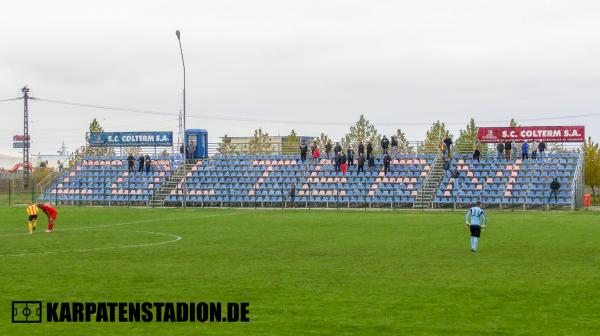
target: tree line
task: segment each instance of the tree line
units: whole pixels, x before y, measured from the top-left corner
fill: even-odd
[[[273,144],[268,133],[260,128],[255,130],[247,145],[233,144],[232,139],[226,134],[217,148],[218,152],[224,155],[239,153],[266,153],[276,151],[285,154],[298,153],[298,147],[301,143],[300,138],[296,131],[292,129],[289,135],[283,138],[281,144]],[[329,135],[323,133],[308,143],[309,147],[314,143],[321,151],[325,151],[325,146],[329,141],[334,146],[338,141],[344,150],[351,146],[356,149],[361,140],[365,145],[370,141],[376,150],[381,150],[379,145],[383,136],[376,128],[364,115],[360,115],[356,123],[350,127],[347,133],[339,140],[332,139]],[[435,153],[443,139],[449,137],[454,140],[454,136],[447,128],[446,124],[438,120],[432,124],[425,134],[425,140],[417,145],[410,143],[402,129],[398,128],[393,134],[387,135],[389,140],[393,135],[398,140],[398,153],[411,154],[416,152],[425,153]],[[473,118],[471,119],[464,129],[460,130],[458,137],[455,141],[460,151],[472,152],[477,145],[477,127]],[[481,152],[485,152],[485,148],[480,148]]]
[[[584,165],[585,172],[584,175],[585,180],[585,184],[591,187],[592,191],[592,195],[595,196],[595,190],[600,184],[600,149],[598,143],[594,143],[591,139],[589,136],[587,140],[584,144],[585,167]]]

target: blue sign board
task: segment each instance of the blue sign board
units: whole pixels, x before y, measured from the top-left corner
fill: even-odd
[[[173,143],[173,132],[168,132],[159,131],[155,132],[93,132],[89,133],[89,145],[92,147],[139,147],[143,146],[154,147],[170,147]]]

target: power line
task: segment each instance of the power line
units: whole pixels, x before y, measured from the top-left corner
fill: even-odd
[[[30,98],[35,101],[47,102],[51,103],[74,106],[91,108],[108,110],[129,112],[138,113],[160,115],[165,115],[175,117],[178,115],[171,113],[158,111],[137,109],[119,107],[98,105],[81,103],[70,102],[50,99],[38,98],[34,98]]]
[[[0,102],[9,101],[14,101],[22,99],[22,97],[17,97],[17,98],[1,99],[0,98]]]
[[[519,117],[518,122],[525,121],[540,121],[553,120],[568,119],[579,118],[596,117],[600,116],[600,113],[590,113],[588,114],[583,114],[564,116],[549,117],[539,118],[527,118],[523,119]]]
[[[32,100],[36,100],[42,102],[46,102],[67,105],[100,109],[149,114],[160,115],[177,116],[171,113],[160,111],[125,108],[123,107],[107,106],[90,104],[70,102],[65,101],[41,98],[31,98]],[[321,125],[346,125],[346,123],[338,122],[320,122],[302,121],[284,120],[268,119],[248,118],[230,117],[232,118],[225,117],[205,116],[187,115],[190,117],[201,119],[224,121],[249,122],[285,123],[295,123]]]
[[[348,122],[319,121],[301,120],[265,119],[257,118],[223,117],[219,116],[195,115],[191,114],[188,117],[206,120],[260,123],[291,124],[314,125],[347,126]],[[174,117],[178,116],[172,113],[161,111],[129,108],[123,107],[110,106],[82,103],[71,102],[59,100],[40,98],[36,98],[30,97],[30,100],[58,104],[82,107],[117,111],[157,115],[164,115]],[[563,116],[532,118],[518,118],[519,122],[544,121],[596,117],[600,117],[600,113],[591,113],[587,114],[580,114]],[[377,126],[424,126],[431,125],[434,121],[424,122],[413,122],[372,122]],[[503,119],[501,120],[478,120],[477,123],[489,123],[493,124],[498,123],[507,123],[508,120]],[[445,122],[446,125],[465,125],[465,121],[454,121],[452,122]]]

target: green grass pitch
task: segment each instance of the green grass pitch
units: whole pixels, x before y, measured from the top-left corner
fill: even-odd
[[[468,231],[464,225],[464,212],[344,211],[205,209],[161,209],[61,207],[55,233],[45,234],[45,216],[33,236],[26,235],[25,207],[0,207],[0,335],[124,335],[489,335],[600,335],[600,214],[588,212],[490,212],[488,229],[483,232],[478,253],[470,253]],[[11,300],[38,300],[56,302],[155,301],[245,301],[250,302],[250,323],[67,323],[11,324]]]

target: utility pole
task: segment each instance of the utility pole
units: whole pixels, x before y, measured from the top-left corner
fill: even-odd
[[[64,142],[64,141],[63,139],[62,144],[58,152],[58,154],[62,156],[67,155],[67,150],[66,146]]]
[[[183,154],[183,170],[184,174],[183,183],[183,208],[186,208],[187,196],[187,160],[188,152],[187,154],[186,131],[186,71],[184,58],[182,48],[180,36],[180,31],[176,29],[176,34],[179,44],[182,62],[183,72],[183,108],[182,123],[184,136],[183,137],[183,143],[184,147]]]
[[[21,89],[22,94],[23,92],[24,106],[24,116],[23,137],[24,135],[23,143],[24,141],[23,150],[23,173],[24,187],[27,188],[29,181],[29,149],[30,145],[29,136],[28,106],[29,92],[29,88],[26,86]]]
[[[178,152],[181,145],[182,143],[183,145],[183,124],[182,113],[180,109],[178,120],[178,137],[177,146],[177,150]]]

